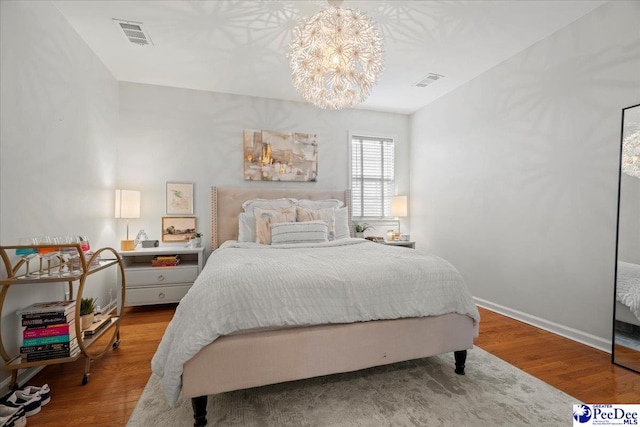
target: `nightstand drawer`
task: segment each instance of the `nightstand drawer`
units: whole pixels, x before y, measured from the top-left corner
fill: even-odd
[[[124,265],[126,283],[125,300],[126,306],[147,305],[179,302],[182,297],[186,294],[203,268],[205,251],[204,247],[194,248],[189,248],[174,246],[144,248],[131,251],[119,251]],[[180,264],[172,267],[152,267],[152,262],[156,256],[175,256],[180,256]],[[119,278],[119,286],[123,285]]]
[[[125,305],[130,306],[158,304],[179,302],[186,294],[190,288],[191,284],[185,285],[176,285],[135,288],[133,289],[127,288],[126,295]]]
[[[386,241],[376,242],[382,244],[389,246],[393,246],[409,248],[415,249],[415,242],[411,241],[401,241],[395,240],[397,241]]]
[[[165,267],[141,268],[129,269],[126,273],[127,288],[146,285],[157,285],[183,283],[193,283],[197,277],[198,273],[198,268],[195,264],[194,266]]]

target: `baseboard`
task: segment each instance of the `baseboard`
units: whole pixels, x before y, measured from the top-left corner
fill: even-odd
[[[474,297],[477,305],[484,308],[533,326],[589,346],[611,354],[611,341],[596,336],[588,333],[571,328],[516,310],[478,298]]]
[[[17,381],[19,385],[24,385],[33,377],[45,367],[45,365],[32,368],[23,369],[19,372]],[[0,382],[0,396],[3,396],[8,393],[11,381],[11,376]]]

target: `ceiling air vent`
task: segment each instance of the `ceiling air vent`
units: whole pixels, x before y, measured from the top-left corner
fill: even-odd
[[[433,74],[435,73],[430,73],[420,81],[415,84],[414,86],[421,87],[426,87],[431,84],[444,77],[443,75]]]
[[[144,28],[142,23],[138,22],[122,20],[113,18],[114,22],[126,39],[130,42],[139,46],[153,46],[153,43],[148,33]]]

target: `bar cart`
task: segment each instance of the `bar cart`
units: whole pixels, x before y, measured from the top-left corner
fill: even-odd
[[[120,325],[122,320],[126,285],[124,267],[120,256],[117,251],[109,247],[101,248],[88,257],[84,253],[80,244],[49,244],[45,245],[26,245],[0,246],[0,254],[8,277],[0,281],[0,355],[5,362],[0,368],[12,371],[10,387],[17,388],[18,370],[26,368],[72,362],[82,356],[86,358],[82,385],[88,384],[91,362],[105,354],[110,348],[117,349],[120,343]],[[69,298],[76,296],[75,319],[76,335],[80,352],[74,356],[31,362],[23,361],[20,355],[12,356],[7,353],[2,337],[2,312],[7,294],[11,287],[32,284],[49,285],[68,282]],[[90,275],[114,266],[118,267],[121,278],[120,303],[101,316],[107,316],[108,324],[97,333],[89,338],[84,338],[80,318],[80,303],[87,279]],[[20,250],[33,250],[37,251],[56,250],[75,251],[75,255],[71,261],[61,256],[50,257],[46,267],[41,267],[29,275],[21,273],[21,268],[26,261],[22,258],[13,263],[10,254]],[[79,281],[76,295],[74,292],[74,284]],[[104,347],[97,346],[98,342],[105,343]],[[88,351],[93,345],[94,351]],[[109,331],[112,335],[107,339]],[[108,259],[103,258],[108,255]]]

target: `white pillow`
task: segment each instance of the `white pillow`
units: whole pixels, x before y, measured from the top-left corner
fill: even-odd
[[[239,214],[238,219],[239,225],[238,242],[255,242],[256,240],[255,230],[256,230],[255,220],[255,216],[252,214],[244,212]]]
[[[348,211],[348,207],[344,207],[335,210],[335,239],[341,239],[350,237],[350,233]]]
[[[319,243],[328,241],[328,225],[323,221],[309,221],[305,222],[281,223],[271,224],[271,245],[297,243]]]
[[[289,198],[271,199],[262,199],[258,198],[256,199],[252,199],[245,201],[242,205],[244,212],[249,213],[254,213],[254,208],[258,208],[268,210],[278,210],[285,209],[289,207],[295,206],[297,200]]]
[[[313,200],[304,199],[300,199],[296,201],[298,206],[309,209],[341,208],[344,204],[343,202],[337,199]]]

